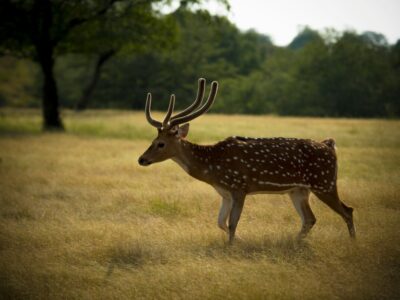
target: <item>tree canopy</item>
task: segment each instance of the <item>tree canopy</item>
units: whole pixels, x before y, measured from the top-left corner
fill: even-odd
[[[59,96],[57,82],[54,76],[54,64],[55,58],[63,54],[78,53],[82,55],[89,54],[95,54],[99,56],[91,82],[85,92],[89,94],[99,77],[99,69],[105,61],[120,51],[126,51],[139,52],[147,47],[158,48],[171,41],[171,33],[168,18],[162,16],[155,7],[155,3],[168,5],[171,1],[165,0],[75,0],[71,1],[53,0],[3,0],[0,12],[2,23],[0,27],[0,51],[4,54],[28,58],[39,64],[43,77],[42,104],[45,129],[63,129],[59,113]],[[187,0],[180,3],[185,7],[193,3],[200,3],[202,0]],[[219,0],[225,4],[224,0]]]

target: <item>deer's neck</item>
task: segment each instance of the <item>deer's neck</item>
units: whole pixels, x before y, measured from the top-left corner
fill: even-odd
[[[179,165],[190,175],[200,180],[205,181],[209,181],[210,173],[209,167],[211,158],[210,155],[212,151],[212,146],[204,146],[191,143],[185,140],[181,140],[181,145],[179,150],[176,156],[172,158],[175,162]]]

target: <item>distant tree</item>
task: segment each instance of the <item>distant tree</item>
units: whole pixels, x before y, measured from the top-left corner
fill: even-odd
[[[367,31],[363,33],[362,32],[361,37],[365,42],[374,46],[383,46],[387,47],[388,46],[388,42],[386,38],[383,34],[370,31]]]
[[[399,117],[400,115],[400,62],[400,40],[398,40],[395,45],[390,48],[390,70],[385,78],[384,77],[385,82],[384,89],[383,87],[385,102],[385,109],[387,116],[392,117]]]
[[[239,58],[237,59],[240,73],[245,75],[250,73],[252,71],[259,69],[269,55],[273,54],[274,47],[270,37],[259,33],[253,30],[250,30],[243,33],[239,36],[239,45],[240,53],[238,54]]]
[[[364,117],[381,116],[385,116],[385,81],[391,70],[389,55],[389,48],[378,44],[372,44],[364,39],[364,37],[347,31],[335,44],[331,46],[330,65],[331,71],[326,73],[325,78],[325,95],[331,102],[335,103],[335,115],[344,116]]]
[[[177,23],[177,31],[175,36],[175,43],[165,51],[153,48],[127,56],[119,56],[106,66],[98,87],[94,93],[92,107],[119,107],[139,109],[143,108],[146,94],[150,87],[154,97],[153,105],[154,109],[165,109],[168,101],[156,100],[165,98],[170,92],[178,94],[177,109],[182,108],[193,100],[193,89],[196,89],[197,79],[202,76],[210,80],[218,79],[221,83],[221,89],[225,78],[234,78],[238,76],[250,74],[253,70],[260,69],[267,56],[271,54],[274,48],[268,37],[254,32],[242,32],[224,16],[214,16],[204,10],[193,11],[182,8],[174,12],[171,16]]]
[[[322,39],[318,31],[313,30],[307,26],[301,30],[291,42],[288,46],[289,49],[294,50],[302,49],[304,47],[308,44],[315,41],[321,41]]]

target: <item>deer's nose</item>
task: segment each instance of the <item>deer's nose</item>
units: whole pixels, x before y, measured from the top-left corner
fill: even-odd
[[[138,161],[139,165],[146,166],[150,164],[150,163],[151,162],[146,159],[142,157],[139,157]]]

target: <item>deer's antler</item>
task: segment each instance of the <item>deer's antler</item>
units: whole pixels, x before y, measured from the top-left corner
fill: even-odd
[[[214,102],[217,93],[218,87],[218,83],[215,81],[213,81],[211,86],[211,90],[209,96],[207,100],[202,107],[195,111],[189,114],[184,115],[180,117],[176,117],[176,116],[171,120],[170,125],[171,127],[177,125],[187,122],[188,122],[194,119],[208,111]]]
[[[151,115],[151,102],[152,98],[151,93],[148,93],[147,96],[145,108],[145,112],[147,121],[153,126],[159,129],[160,128],[162,127],[162,123],[153,119]]]
[[[214,102],[217,92],[218,88],[218,84],[216,81],[212,82],[211,89],[209,96],[206,102],[198,109],[202,102],[204,96],[206,80],[204,78],[200,78],[198,82],[198,87],[197,96],[195,100],[191,105],[181,112],[177,114],[171,118],[173,111],[175,103],[175,95],[171,95],[170,100],[169,106],[165,117],[162,123],[153,119],[150,112],[151,108],[151,93],[148,93],[146,101],[145,109],[147,121],[153,126],[159,129],[164,128],[170,128],[172,127],[194,119],[206,112],[207,112]]]
[[[204,78],[200,78],[198,81],[198,87],[197,96],[195,100],[191,105],[181,112],[175,115],[171,120],[171,121],[175,119],[186,115],[190,113],[199,107],[204,97],[206,80]]]
[[[175,101],[175,96],[173,93],[170,98],[170,101],[168,109],[165,117],[162,124],[163,124],[163,127],[167,127],[172,114],[174,109]]]

